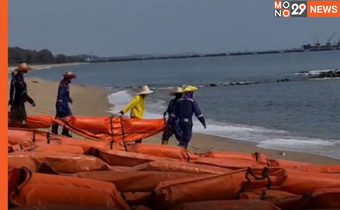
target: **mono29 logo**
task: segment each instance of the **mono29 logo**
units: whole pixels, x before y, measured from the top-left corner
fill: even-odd
[[[283,1],[275,0],[274,3],[274,16],[277,17],[281,18],[296,17],[307,17],[307,1]]]

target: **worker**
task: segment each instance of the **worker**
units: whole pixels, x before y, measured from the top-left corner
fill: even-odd
[[[71,97],[70,96],[69,84],[70,84],[72,80],[76,78],[75,74],[71,72],[67,72],[63,74],[63,78],[59,84],[57,97],[56,106],[56,113],[55,118],[60,118],[60,119],[71,116],[73,115],[69,106],[69,103],[73,103],[73,101]],[[69,137],[72,137],[69,133],[68,129],[64,127],[63,126],[62,135]],[[52,133],[57,134],[58,134],[58,124],[54,124],[53,126],[52,124]]]
[[[163,133],[162,138],[162,144],[168,144],[168,142],[172,135],[175,134],[176,139],[179,140],[180,140],[180,138],[176,131],[175,127],[175,123],[174,121],[171,125],[169,119],[171,114],[173,111],[176,103],[183,95],[183,90],[181,87],[177,87],[169,94],[174,96],[174,98],[170,100],[166,111],[165,111],[163,115],[164,119],[168,114],[168,118],[167,125]]]
[[[192,115],[195,114],[199,121],[200,121],[204,128],[206,128],[205,118],[204,117],[198,105],[194,99],[193,97],[194,93],[199,89],[197,87],[189,85],[189,86],[185,87],[183,91],[184,95],[181,99],[179,99],[175,105],[174,109],[170,116],[170,124],[174,122],[178,122],[176,126],[177,131],[179,136],[180,136],[180,141],[179,146],[180,146],[186,149],[189,143],[192,136],[192,128],[193,124],[192,119]]]
[[[25,107],[25,102],[29,102],[34,108],[35,104],[35,103],[33,99],[28,95],[27,90],[27,86],[24,80],[24,74],[31,70],[31,68],[25,63],[20,63],[17,69],[15,69],[12,73],[12,77],[10,86],[9,103],[10,107],[10,111],[9,124],[14,124],[19,123],[21,127],[25,127],[27,122],[26,123],[27,115]]]
[[[133,99],[132,99],[128,105],[126,105],[124,109],[120,111],[120,114],[123,115],[128,112],[130,111],[130,117],[132,118],[143,119],[144,117],[144,108],[145,98],[149,95],[153,93],[155,93],[146,85],[145,84]],[[137,140],[136,143],[141,143],[141,140]]]

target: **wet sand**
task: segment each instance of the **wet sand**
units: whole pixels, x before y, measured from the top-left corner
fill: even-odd
[[[194,152],[221,151],[232,151],[248,153],[260,152],[267,154],[270,158],[292,160],[300,161],[318,164],[340,164],[340,160],[317,155],[294,152],[265,149],[261,148],[235,140],[210,135],[198,134],[194,134],[188,149]],[[107,100],[106,90],[101,88],[73,85],[71,83],[70,88],[71,96],[73,100],[71,107],[74,115],[85,116],[109,116],[112,114],[109,111],[111,106]],[[55,103],[58,84],[35,78],[26,77],[26,81],[28,86],[28,94],[35,100],[37,107],[31,107],[28,103],[26,106],[29,115],[55,115]],[[145,142],[143,143],[160,144],[160,134],[143,141]],[[170,141],[170,145],[176,145],[177,141],[173,137]]]

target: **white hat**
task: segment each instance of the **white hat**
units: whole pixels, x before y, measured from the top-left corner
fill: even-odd
[[[146,85],[144,85],[144,87],[143,85],[141,89],[139,93],[138,91],[138,95],[145,95],[154,93],[154,91],[153,91]]]
[[[63,76],[69,78],[74,79],[72,78],[76,78],[76,75],[72,72],[69,71],[69,72],[64,73]]]
[[[174,95],[179,93],[183,93],[183,88],[179,87],[175,87],[177,88],[174,88],[172,92],[171,91],[170,95]]]

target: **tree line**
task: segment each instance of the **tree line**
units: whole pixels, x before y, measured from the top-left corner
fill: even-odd
[[[51,51],[47,49],[43,49],[38,51],[36,50],[32,50],[24,49],[17,47],[9,47],[8,50],[8,62],[10,65],[14,65],[21,62],[25,62],[29,64],[44,64],[65,63],[82,62],[86,62],[89,58],[93,58],[93,56],[87,55],[85,54],[68,56],[63,54],[52,55],[54,54]]]

